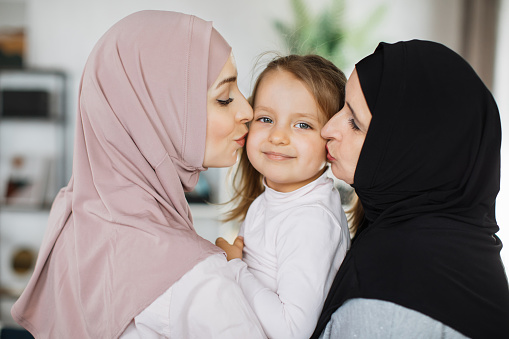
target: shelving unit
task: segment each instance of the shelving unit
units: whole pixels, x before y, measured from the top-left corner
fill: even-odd
[[[66,73],[55,70],[17,69],[15,70],[0,70],[0,319],[5,325],[9,325],[10,316],[9,311],[11,305],[24,288],[31,275],[46,226],[50,206],[58,190],[66,184],[65,164],[68,151],[66,139]]]

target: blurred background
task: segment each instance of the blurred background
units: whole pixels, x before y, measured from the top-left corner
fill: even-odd
[[[110,26],[128,14],[145,9],[171,10],[192,14],[212,22],[233,48],[239,72],[239,87],[246,97],[250,95],[253,82],[262,65],[257,66],[261,54],[268,51],[283,53],[318,53],[335,62],[348,76],[358,60],[372,52],[380,41],[394,42],[416,38],[441,42],[456,51],[469,61],[492,91],[498,104],[504,132],[509,129],[509,0],[259,0],[255,1],[231,0],[86,0],[0,0],[0,327],[14,326],[10,314],[10,306],[28,281],[46,225],[50,204],[59,188],[68,182],[72,168],[72,149],[79,80],[86,60],[95,43]],[[206,200],[216,203],[228,201],[228,170],[208,170],[195,191],[188,196],[198,232],[212,242],[219,234],[230,239],[235,236],[236,224],[223,224],[219,220],[226,207],[201,203]],[[497,219],[501,229],[499,235],[503,242],[509,241],[509,173],[507,166],[509,159],[509,147],[504,139],[502,149],[502,176],[501,189],[497,202]],[[503,262],[509,265],[509,250],[502,249]]]

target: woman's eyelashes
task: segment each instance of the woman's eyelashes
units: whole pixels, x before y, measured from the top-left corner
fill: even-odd
[[[217,99],[217,102],[222,106],[227,106],[235,99],[231,98],[226,99],[228,100],[223,100]]]
[[[360,129],[356,123],[354,119],[355,118],[350,118],[349,121],[349,123],[351,127],[354,131],[359,131]]]

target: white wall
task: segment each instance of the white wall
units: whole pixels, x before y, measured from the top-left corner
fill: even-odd
[[[19,1],[11,1],[1,0],[0,3],[1,7],[0,14],[0,22],[1,26],[6,27],[12,27],[16,28],[23,27],[26,23],[26,15],[25,17],[26,9],[26,3]]]
[[[509,32],[509,0],[501,0],[501,4],[499,21],[495,67],[494,90],[494,96],[497,102],[501,116],[503,136],[502,141],[502,160],[501,189],[497,201],[496,210],[497,220],[501,229],[498,235],[502,240],[505,246],[502,251],[502,258],[506,268],[506,273],[509,268],[509,191],[509,142],[507,139],[509,135]]]
[[[382,6],[384,13],[381,21],[369,35],[368,39],[361,49],[355,52],[352,63],[357,62],[363,57],[373,52],[377,45],[381,41],[390,43],[394,42],[414,39],[429,40],[440,42],[458,52],[460,47],[461,25],[461,0],[411,0],[346,0],[347,5],[345,18],[349,27],[355,28],[363,23],[366,17],[378,6]],[[352,65],[349,71],[354,70]]]

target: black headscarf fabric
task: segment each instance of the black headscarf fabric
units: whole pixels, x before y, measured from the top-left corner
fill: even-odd
[[[318,337],[337,308],[350,298],[365,298],[389,301],[425,314],[472,338],[509,338],[509,293],[508,282],[500,256],[501,242],[495,234],[499,229],[495,219],[495,200],[499,190],[501,129],[499,113],[492,95],[466,61],[447,47],[434,42],[414,40],[392,44],[380,43],[376,51],[356,65],[361,86],[373,117],[356,168],[353,185],[365,211],[365,221],[361,231],[357,234],[331,288],[313,337]]]

